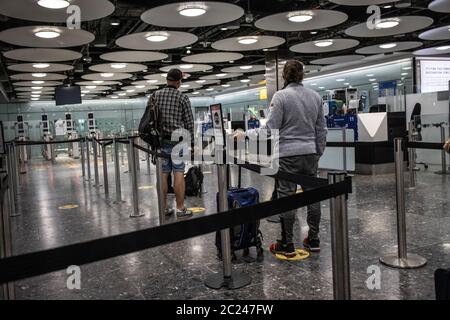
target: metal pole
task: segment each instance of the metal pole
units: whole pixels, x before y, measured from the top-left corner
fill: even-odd
[[[0,243],[3,246],[0,251],[0,258],[6,258],[12,256],[12,243],[10,225],[9,217],[14,216],[11,212],[7,212],[8,204],[10,197],[11,189],[9,185],[6,192],[4,196],[4,202],[1,208],[0,223],[0,234],[2,235]],[[6,300],[15,300],[15,294],[14,283],[10,283],[3,284],[3,298]]]
[[[118,146],[120,145],[117,141],[115,137],[113,141],[114,152],[114,156],[115,174],[116,195],[116,199],[115,204],[120,204],[126,202],[122,200],[121,189],[121,182],[119,156],[119,150]]]
[[[137,175],[135,154],[134,147],[134,140],[133,138],[129,138],[128,153],[128,161],[131,168],[130,167],[131,173],[131,197],[133,207],[133,211],[130,217],[134,218],[143,216],[144,214],[143,213],[139,211],[139,196],[138,191],[139,193],[137,182]]]
[[[407,254],[406,226],[405,193],[404,174],[404,142],[402,138],[397,138],[394,140],[395,148],[395,163],[396,185],[397,219],[398,247],[398,255],[385,256],[380,258],[380,262],[388,266],[396,268],[407,269],[418,268],[423,266],[427,263],[426,259],[414,254]]]
[[[442,159],[441,161],[442,167],[441,171],[436,172],[436,174],[448,174],[447,167],[446,151],[444,150],[442,150],[441,155]],[[441,127],[441,143],[444,145],[446,142],[446,137],[445,128],[442,124]]]
[[[90,155],[90,143],[88,138],[87,136],[85,140],[86,146],[86,151],[87,167],[88,177],[88,181],[91,181],[91,172]]]
[[[232,290],[242,288],[250,284],[252,279],[248,275],[232,271],[232,265],[230,233],[230,229],[226,229],[221,231],[221,248],[223,263],[223,271],[217,274],[214,274],[208,277],[205,281],[206,286],[213,289],[218,289],[225,287]],[[217,166],[218,174],[218,184],[219,188],[218,199],[219,212],[224,212],[228,210],[228,189],[226,188],[227,174],[227,166],[222,164]]]
[[[351,294],[350,262],[349,255],[348,230],[347,203],[347,195],[341,195],[337,197],[330,199],[330,214],[331,234],[333,281],[334,300],[351,300]],[[330,185],[345,181],[346,173],[329,173],[328,177]]]
[[[147,175],[149,175],[150,177],[151,173],[151,159],[150,154],[147,153],[146,155],[147,165]],[[147,145],[147,148],[150,149],[150,145]]]
[[[13,186],[14,194],[16,197],[17,199],[18,193],[19,178],[18,167],[18,161],[17,157],[18,157],[15,143],[13,143],[12,146],[12,164],[13,182]]]
[[[161,225],[165,223],[165,210],[164,205],[165,201],[163,191],[163,182],[162,163],[161,158],[157,157],[156,158],[156,178],[158,205],[158,209],[160,224]]]
[[[19,214],[16,211],[16,200],[17,196],[14,192],[14,181],[13,162],[13,158],[12,160],[13,155],[11,151],[12,147],[8,146],[7,164],[9,187],[8,192],[9,196],[10,214],[11,216],[15,216]]]
[[[415,166],[416,168],[415,160],[415,156],[416,150],[412,148],[409,148],[409,176],[409,187],[413,190],[416,186],[416,177]],[[409,132],[408,136],[410,142],[414,142],[414,136],[412,131],[415,126],[413,121],[412,120],[409,124]]]
[[[343,169],[346,174],[347,172],[347,148],[344,144],[343,151]],[[346,130],[348,129],[344,128],[343,127],[342,135],[343,143],[346,143],[347,141]]]
[[[133,148],[135,153],[136,169],[138,171],[140,171],[140,163],[139,152],[140,150],[136,148]]]
[[[82,177],[84,177],[86,176],[85,161],[85,152],[84,141],[82,140],[80,141],[81,157],[82,173]]]
[[[92,140],[93,146],[94,164],[94,171],[95,187],[100,187],[99,179],[98,162],[98,154],[97,143],[95,139]]]
[[[103,169],[103,177],[104,183],[105,195],[108,199],[109,195],[109,188],[108,175],[107,160],[106,145],[102,145],[102,151]]]

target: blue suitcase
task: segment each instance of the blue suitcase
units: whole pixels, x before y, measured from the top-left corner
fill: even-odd
[[[231,247],[234,259],[236,260],[235,251],[244,250],[244,257],[249,258],[249,248],[256,247],[257,251],[257,259],[259,262],[263,260],[262,238],[262,234],[259,228],[261,223],[258,221],[244,224],[231,228],[230,233]],[[229,208],[239,208],[254,205],[259,203],[259,192],[253,188],[231,188],[228,192],[228,204]],[[221,239],[220,232],[216,232],[216,245],[219,257],[221,260]]]

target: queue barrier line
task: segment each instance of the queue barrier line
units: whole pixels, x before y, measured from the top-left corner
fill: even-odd
[[[443,145],[442,143],[438,143],[420,142],[406,142],[406,144],[407,148],[414,149],[420,149],[433,150],[437,150],[442,151],[443,149]]]
[[[302,193],[252,206],[240,208],[206,216],[193,218],[189,220],[183,221],[109,237],[47,250],[0,259],[0,283],[12,282],[64,269],[72,265],[82,265],[112,258],[172,243],[211,233],[249,222],[259,220],[343,195],[347,195],[352,192],[351,178],[347,178],[342,182],[332,184],[307,191]]]

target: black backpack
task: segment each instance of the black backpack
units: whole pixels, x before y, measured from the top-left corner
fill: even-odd
[[[201,196],[202,191],[202,187],[204,176],[200,168],[201,167],[196,166],[191,168],[190,168],[185,176],[185,192],[186,196]]]
[[[157,101],[156,96],[153,94],[149,101],[144,114],[140,122],[139,129],[139,135],[142,140],[149,144],[152,150],[155,150],[161,147],[162,143],[162,129],[160,116],[160,112]]]

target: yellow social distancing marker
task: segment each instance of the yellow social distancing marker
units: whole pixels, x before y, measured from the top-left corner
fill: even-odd
[[[59,210],[69,210],[78,208],[80,206],[73,204],[68,204],[70,205],[66,205],[58,207]]]
[[[296,250],[297,254],[295,257],[289,258],[281,254],[275,254],[275,257],[280,260],[283,261],[298,261],[306,259],[310,256],[310,253],[304,250],[298,249]]]
[[[189,211],[192,211],[193,214],[198,214],[203,213],[207,210],[204,208],[199,207],[196,207],[192,208],[188,208]]]
[[[142,186],[137,189],[141,190],[148,190],[154,188],[153,186]]]

